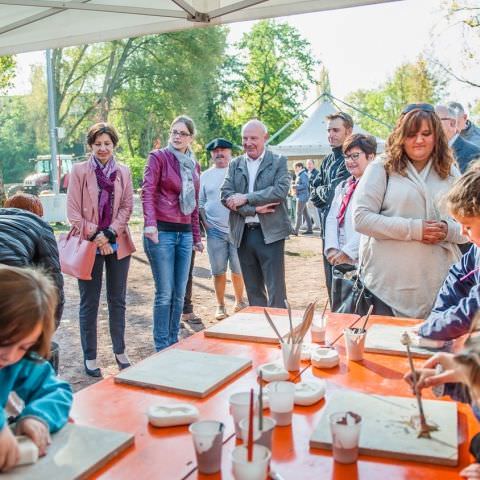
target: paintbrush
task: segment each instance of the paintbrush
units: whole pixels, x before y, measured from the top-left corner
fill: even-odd
[[[325,346],[331,347],[341,338],[342,338],[344,334],[344,330],[342,330],[342,332],[331,342],[327,345]],[[347,328],[349,329],[353,328],[363,317],[364,316],[358,316],[358,318]]]
[[[295,350],[294,355],[298,354],[298,349],[301,348],[301,344],[306,334],[310,328],[313,321],[314,314],[316,305],[316,300],[308,305],[304,313],[301,325],[300,326],[299,331],[294,340],[295,344],[294,348]]]
[[[259,431],[262,432],[263,428],[263,373],[260,369],[259,376],[259,402],[258,400],[259,408]]]
[[[370,316],[373,310],[373,305],[371,305],[368,310],[366,316],[362,329],[365,331],[366,330],[366,326],[368,322]]]
[[[290,331],[289,338],[290,341],[293,345],[293,336],[294,334],[292,317],[291,312],[291,307],[287,299],[284,300],[288,313]]]
[[[267,320],[272,328],[279,339],[280,343],[284,344],[284,341],[282,337],[278,331],[269,314],[265,308],[264,309],[264,313],[266,317]]]
[[[329,298],[327,298],[327,300],[324,306],[321,317],[322,317],[322,322],[325,315],[326,310],[329,303]]]
[[[410,348],[411,340],[407,332],[404,332],[401,337],[401,342],[406,348],[410,367],[412,374],[413,387],[416,397],[419,410],[420,425],[420,429],[418,433],[418,438],[431,438],[430,431],[436,429],[431,427],[427,424],[423,408],[421,394],[417,387],[418,376],[414,366],[413,359]]]
[[[247,453],[247,461],[252,463],[253,459],[253,427],[254,405],[254,392],[253,387],[250,391],[249,417],[248,430]]]

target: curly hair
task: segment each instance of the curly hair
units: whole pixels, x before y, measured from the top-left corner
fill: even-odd
[[[38,196],[29,194],[22,192],[17,192],[16,194],[6,200],[4,204],[4,208],[17,208],[31,212],[35,214],[40,217],[43,217],[44,212],[42,204]]]
[[[452,214],[456,214],[465,217],[473,217],[480,216],[480,161],[475,161],[470,167],[460,178],[456,180],[452,187],[445,198],[445,201],[448,209]]]
[[[386,157],[385,164],[385,168],[389,174],[398,173],[404,176],[406,175],[407,162],[410,161],[404,149],[405,139],[409,136],[416,134],[421,128],[422,121],[426,121],[432,130],[434,136],[435,142],[432,154],[433,164],[433,168],[442,179],[446,179],[450,174],[451,168],[455,161],[446,137],[443,131],[440,119],[434,112],[426,111],[419,109],[415,109],[405,114],[401,114],[393,131],[388,137],[385,150]]]

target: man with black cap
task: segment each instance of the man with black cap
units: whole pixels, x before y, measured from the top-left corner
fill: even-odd
[[[222,204],[220,196],[220,188],[224,181],[232,155],[233,144],[224,138],[218,138],[211,141],[206,148],[210,153],[213,164],[210,168],[201,174],[199,202],[199,210],[207,235],[207,250],[214,282],[214,286],[217,303],[215,318],[221,320],[227,316],[224,299],[226,283],[226,274],[228,263],[230,264],[231,276],[235,298],[234,312],[236,312],[247,306],[243,301],[244,285],[237,250],[229,238],[229,210]]]

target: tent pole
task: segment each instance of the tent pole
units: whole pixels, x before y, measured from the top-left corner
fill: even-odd
[[[45,52],[46,56],[47,89],[48,91],[48,108],[49,130],[49,136],[51,156],[51,172],[50,172],[52,188],[55,194],[59,194],[59,184],[57,158],[58,154],[57,149],[57,135],[56,128],[55,107],[54,86],[53,69],[52,50],[48,48]]]

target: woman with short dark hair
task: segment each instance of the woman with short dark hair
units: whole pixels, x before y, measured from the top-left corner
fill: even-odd
[[[178,341],[179,327],[193,248],[197,251],[202,251],[203,247],[200,236],[198,202],[200,183],[200,167],[194,156],[191,146],[195,133],[195,127],[192,119],[186,116],[179,116],[171,124],[168,147],[152,151],[149,156],[145,170],[142,191],[142,198],[144,217],[144,248],[150,263],[155,284],[155,297],[153,311],[153,332],[155,348],[159,351]]]
[[[405,108],[387,142],[385,156],[376,160],[368,167],[359,184],[355,198],[353,215],[355,228],[363,235],[360,248],[360,259],[362,280],[367,288],[387,308],[381,312],[403,317],[425,318],[431,310],[437,293],[448,272],[450,266],[461,257],[457,244],[467,241],[461,234],[460,227],[447,213],[441,200],[459,174],[440,121],[432,106],[428,104],[411,104]]]
[[[118,143],[118,134],[109,123],[97,123],[90,128],[87,135],[87,144],[92,153],[87,161],[75,164],[72,170],[67,193],[67,216],[77,234],[87,239],[94,241],[97,246],[97,253],[91,274],[92,280],[78,280],[80,295],[80,329],[85,371],[89,376],[100,377],[101,371],[97,364],[97,319],[104,264],[106,272],[106,281],[110,331],[116,363],[120,369],[129,367],[130,363],[125,351],[124,341],[127,279],[131,255],[135,250],[128,226],[133,207],[133,186],[129,168],[116,160],[114,150]]]
[[[356,265],[358,258],[360,235],[353,227],[352,207],[357,185],[365,170],[376,154],[377,142],[373,136],[361,134],[354,134],[347,138],[342,147],[345,159],[345,165],[351,176],[336,186],[334,198],[327,216],[325,230],[324,252],[329,263],[333,266],[341,264],[347,264]]]

